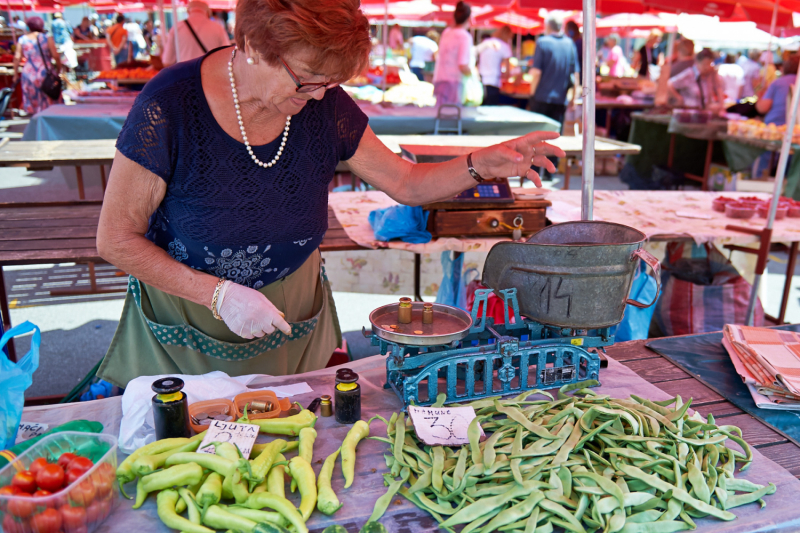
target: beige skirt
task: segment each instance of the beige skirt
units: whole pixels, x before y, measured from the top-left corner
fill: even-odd
[[[130,380],[142,375],[177,374],[201,374],[218,370],[233,376],[251,374],[286,375],[306,372],[323,368],[336,348],[341,346],[341,333],[330,286],[321,267],[321,255],[317,250],[298,270],[285,278],[259,289],[285,316],[293,326],[293,336],[288,338],[278,331],[262,339],[246,340],[231,332],[223,322],[215,319],[208,308],[171,295],[132,279],[117,330],[107,353],[97,373],[98,377],[124,388]]]

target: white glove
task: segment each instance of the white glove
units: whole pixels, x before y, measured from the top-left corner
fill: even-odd
[[[226,280],[220,290],[217,300],[217,311],[231,331],[243,338],[249,339],[274,333],[275,327],[287,335],[291,335],[291,327],[284,318],[284,313],[280,312],[265,296],[256,290]]]

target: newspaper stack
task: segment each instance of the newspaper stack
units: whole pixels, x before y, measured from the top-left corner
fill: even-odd
[[[769,409],[792,410],[800,410],[800,334],[790,331],[734,325],[726,325],[723,330],[723,343],[738,373],[748,387],[757,407]]]

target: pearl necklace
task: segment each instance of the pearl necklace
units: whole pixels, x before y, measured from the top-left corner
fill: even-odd
[[[259,160],[253,152],[251,145],[249,143],[245,130],[243,120],[240,109],[237,90],[234,79],[233,68],[233,62],[236,52],[236,48],[234,47],[231,58],[228,64],[229,77],[235,109],[242,138],[247,150],[255,164],[261,167],[266,168],[271,167],[277,163],[284,149],[290,128],[291,115],[288,115],[286,121],[281,143],[274,158],[270,162],[266,163]]]

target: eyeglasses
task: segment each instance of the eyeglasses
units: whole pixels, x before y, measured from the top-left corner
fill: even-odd
[[[334,83],[330,82],[326,83],[302,83],[283,59],[279,58],[282,65],[296,85],[296,92],[301,93],[310,93],[318,90],[322,88],[327,89],[333,88],[339,85],[339,83]]]

